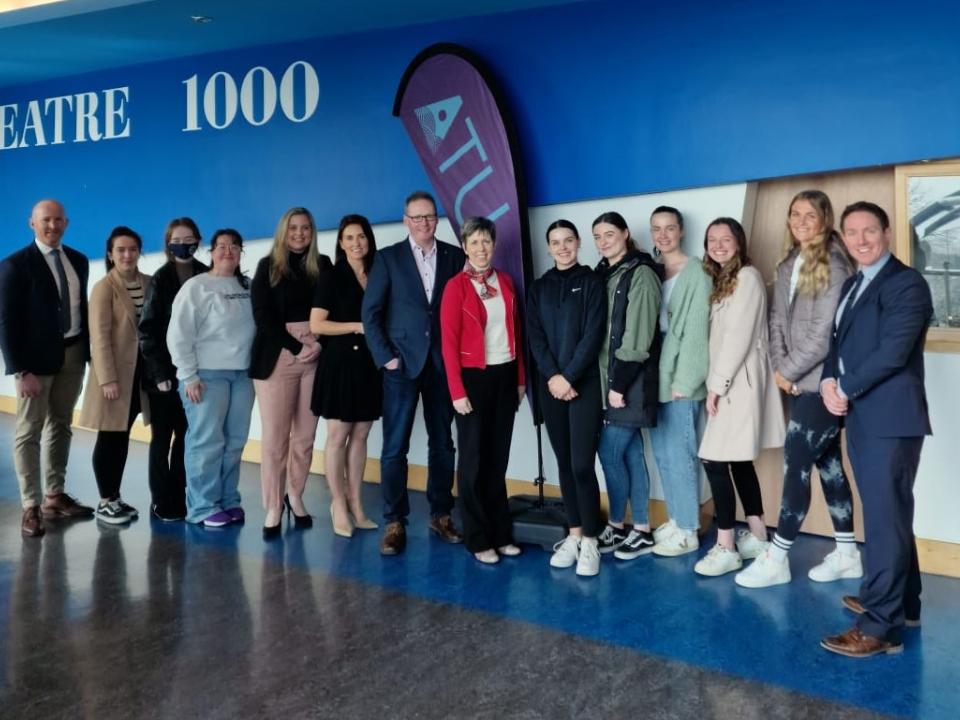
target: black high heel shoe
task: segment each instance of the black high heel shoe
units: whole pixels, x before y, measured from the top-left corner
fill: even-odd
[[[297,529],[307,529],[313,527],[313,520],[312,516],[308,514],[303,516],[297,515],[293,510],[289,497],[285,493],[284,498],[284,503],[287,509],[288,517],[292,516],[294,523],[294,527]]]
[[[281,516],[281,520],[275,525],[271,526],[263,525],[262,531],[263,541],[271,540],[280,536],[282,528],[282,513]]]

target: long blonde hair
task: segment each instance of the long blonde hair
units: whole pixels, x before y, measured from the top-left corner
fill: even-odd
[[[310,211],[303,207],[294,207],[287,210],[281,217],[277,225],[274,236],[274,240],[270,254],[270,287],[278,286],[280,280],[290,274],[289,261],[289,252],[286,242],[287,228],[292,217],[296,215],[304,215],[308,218],[311,229],[311,237],[304,264],[307,274],[311,281],[316,281],[320,275],[319,254],[317,247],[317,233],[315,221]]]
[[[792,256],[795,250],[797,255],[803,259],[795,292],[802,295],[813,296],[826,290],[830,284],[830,263],[829,258],[832,245],[837,245],[845,255],[845,251],[834,227],[834,213],[831,202],[827,195],[821,191],[812,189],[802,191],[796,194],[789,204],[786,223],[786,236],[778,266]],[[811,242],[803,246],[794,238],[789,223],[790,214],[795,204],[802,200],[808,201],[818,215],[820,230]]]

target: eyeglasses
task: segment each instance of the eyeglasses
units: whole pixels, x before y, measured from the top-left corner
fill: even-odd
[[[412,221],[415,224],[433,223],[437,222],[438,216],[435,214],[430,214],[428,215],[417,215],[415,216],[407,215],[405,216]]]
[[[238,253],[242,252],[241,246],[235,243],[231,243],[221,244],[219,243],[213,247],[214,251],[225,252]]]

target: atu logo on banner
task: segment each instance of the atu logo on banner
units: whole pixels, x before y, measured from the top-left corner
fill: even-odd
[[[411,63],[401,79],[392,113],[401,119],[453,228],[458,235],[465,217],[484,216],[495,222],[497,227],[496,265],[510,274],[522,299],[532,270],[526,200],[517,161],[518,155],[512,126],[487,71],[471,52],[458,45],[438,44],[425,49]]]

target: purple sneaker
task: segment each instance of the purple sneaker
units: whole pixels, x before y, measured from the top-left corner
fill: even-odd
[[[242,507],[238,506],[237,507],[226,509],[226,514],[230,516],[232,522],[237,523],[241,523],[245,522],[245,513]]]
[[[203,519],[202,524],[206,527],[212,527],[217,528],[225,526],[234,521],[232,517],[227,511],[219,511]]]

